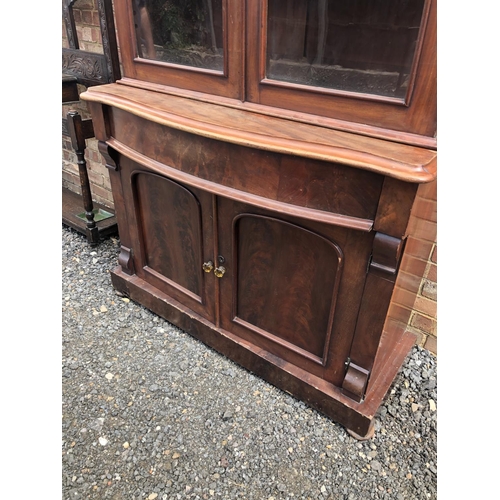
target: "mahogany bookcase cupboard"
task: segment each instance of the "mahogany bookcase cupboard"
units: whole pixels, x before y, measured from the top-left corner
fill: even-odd
[[[124,74],[117,83],[91,88],[80,97],[89,103],[99,147],[109,169],[121,243],[118,265],[111,274],[115,288],[260,376],[318,409],[362,439],[372,435],[374,416],[415,339],[403,329],[386,325],[387,313],[404,248],[408,222],[418,185],[436,178],[436,6],[433,0],[314,1],[310,0],[144,0],[115,0],[116,23]]]

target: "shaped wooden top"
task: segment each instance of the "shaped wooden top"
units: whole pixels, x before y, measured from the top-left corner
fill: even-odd
[[[80,95],[81,99],[119,108],[148,120],[194,134],[218,140],[269,151],[338,163],[375,172],[412,183],[423,183],[435,180],[437,173],[437,151],[347,132],[250,111],[176,95],[152,91],[121,84],[110,84],[90,88]]]

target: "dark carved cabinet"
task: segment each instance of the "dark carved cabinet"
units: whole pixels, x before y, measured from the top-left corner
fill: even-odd
[[[114,20],[112,0],[96,0],[100,34],[103,50],[102,54],[83,50],[80,46],[75,19],[80,17],[74,13],[76,0],[62,0],[62,11],[68,47],[62,49],[62,104],[76,103],[79,99],[78,85],[93,86],[114,82],[120,77],[120,69]],[[117,224],[113,213],[100,204],[93,202],[90,178],[85,154],[86,140],[94,137],[92,119],[82,119],[80,113],[70,109],[62,122],[62,133],[71,139],[72,149],[76,153],[81,195],[63,186],[62,193],[62,219],[63,223],[87,236],[89,245],[96,246],[101,238],[117,233]]]
[[[387,313],[404,249],[408,223],[418,185],[436,178],[435,101],[435,5],[432,0],[406,2],[395,0],[346,7],[343,2],[207,0],[192,3],[202,15],[193,16],[181,5],[169,14],[158,10],[159,2],[115,0],[115,10],[125,76],[116,83],[92,88],[81,96],[89,102],[98,144],[109,169],[122,245],[116,269],[111,273],[114,287],[252,371],[332,417],[360,438],[371,435],[374,416],[414,340],[403,328],[386,325]],[[383,49],[379,36],[400,46]],[[379,40],[375,51],[370,40]]]

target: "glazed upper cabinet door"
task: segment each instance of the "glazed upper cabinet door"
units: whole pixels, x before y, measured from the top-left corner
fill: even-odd
[[[366,0],[356,2],[340,0],[247,0],[247,99],[252,102],[358,123],[433,137],[435,130],[435,97],[436,79],[435,0]]]
[[[343,363],[349,349],[364,283],[371,246],[372,234],[339,227],[329,226],[276,214],[225,199],[219,198],[218,202],[219,238],[219,253],[223,256],[225,273],[220,279],[221,327],[308,371],[337,384],[341,383],[344,371]]]
[[[116,12],[119,39],[122,53],[124,77],[157,84],[189,90],[200,91],[227,97],[241,98],[242,64],[242,49],[243,3],[237,0],[119,0]]]
[[[414,144],[435,147],[437,109],[436,0],[267,0],[115,0],[115,10],[122,61],[124,82],[141,87],[193,96],[193,91],[211,95],[235,100],[215,100],[235,106],[259,105],[274,108],[273,113],[303,113],[322,117],[332,126],[398,140]]]
[[[124,169],[129,168],[129,176],[128,193],[133,202],[128,204],[129,216],[134,218],[136,223],[129,226],[138,233],[132,235],[136,275],[208,319],[214,320],[213,279],[209,279],[207,271],[213,264],[212,196],[208,193],[184,186],[165,177],[145,170],[130,160],[123,159]]]

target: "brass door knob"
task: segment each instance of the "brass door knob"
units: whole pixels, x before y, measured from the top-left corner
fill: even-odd
[[[221,279],[226,271],[226,269],[222,266],[214,268],[214,272],[215,276]]]
[[[208,262],[203,263],[202,269],[203,267],[204,272],[208,273],[211,272],[214,266],[212,261],[208,261]]]

